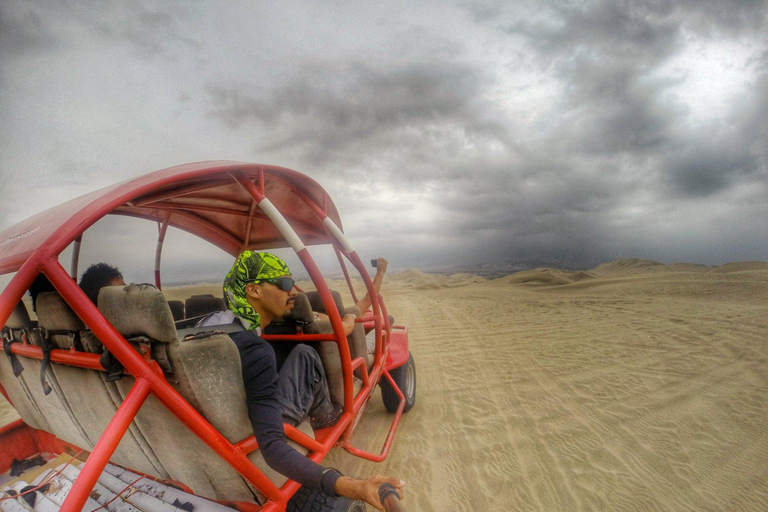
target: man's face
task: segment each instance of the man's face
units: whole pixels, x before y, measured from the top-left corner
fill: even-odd
[[[123,278],[121,277],[116,277],[110,282],[110,286],[125,286],[126,284]]]
[[[262,282],[257,284],[249,284],[248,286],[254,286],[255,295],[251,295],[257,298],[264,311],[269,314],[272,318],[281,319],[286,317],[292,310],[294,306],[297,293],[295,287],[287,292],[283,290],[277,285],[266,282]],[[291,278],[291,274],[281,277]]]

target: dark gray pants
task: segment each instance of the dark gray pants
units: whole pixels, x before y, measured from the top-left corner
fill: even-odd
[[[292,349],[280,368],[278,372],[278,381],[277,398],[281,405],[284,422],[297,425],[310,416],[318,416],[332,412],[333,408],[323,367],[319,356],[315,349],[307,345],[299,344]]]

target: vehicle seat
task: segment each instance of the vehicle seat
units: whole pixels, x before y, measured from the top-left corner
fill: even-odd
[[[332,333],[333,331],[330,321],[316,321],[314,317],[309,296],[312,292],[296,294],[294,307],[286,322],[292,327],[285,329],[278,323],[277,330],[295,334],[297,323],[306,334],[317,334]],[[316,349],[323,363],[330,394],[333,401],[337,403],[344,403],[344,388],[343,375],[339,350],[335,341],[324,341],[316,344]],[[354,345],[360,336],[361,340],[367,357],[367,347],[365,347],[365,337],[362,324],[357,324],[352,334],[347,338],[352,358],[356,358]],[[354,392],[355,396],[361,387],[362,382],[356,379]],[[265,334],[270,334],[273,323],[265,330]],[[358,308],[351,308],[348,312],[352,313],[356,312]]]
[[[4,354],[0,354],[0,381],[18,413],[25,423],[31,427],[49,432],[53,431],[40,410],[33,394],[29,388],[29,384],[40,387],[39,372],[32,370],[21,373],[18,377],[14,376],[11,359]],[[27,310],[23,302],[19,301],[2,329],[2,336],[15,342],[21,342],[25,337],[30,341],[34,340],[32,336],[33,331],[32,324]],[[17,360],[22,363],[22,367],[26,369],[21,356],[16,356]],[[39,342],[39,336],[35,335],[35,339]]]
[[[170,309],[172,313],[173,317],[175,321],[183,320],[185,317],[185,304],[180,300],[169,300],[168,303]]]
[[[352,360],[362,356],[366,361],[368,371],[372,367],[374,360],[373,354],[369,354],[365,337],[365,329],[361,323],[357,323],[348,338]],[[334,301],[342,317],[347,314],[354,314],[357,318],[361,318],[361,313],[356,306],[345,308],[342,302],[341,295],[336,290],[331,290]],[[318,292],[311,291],[306,293],[311,309],[316,312],[327,313]],[[305,332],[310,333],[314,333],[333,332],[329,321],[316,321],[309,325],[305,326]]]
[[[195,318],[215,312],[222,311],[227,309],[226,304],[223,298],[216,297],[211,294],[203,294],[201,295],[194,295],[186,299],[184,306],[186,318]]]
[[[60,387],[52,368],[54,363],[50,362],[45,369],[45,381],[50,388],[49,393],[45,393],[42,382],[41,375],[43,366],[41,360],[24,357],[17,357],[24,369],[23,376],[28,391],[38,410],[44,418],[49,428],[46,430],[61,439],[81,448],[90,449],[94,446],[77,420],[64,393]],[[57,295],[57,292],[48,292],[37,295],[37,313],[39,325],[46,325],[46,296]],[[51,348],[56,348],[55,343]]]
[[[132,285],[125,287],[104,287],[99,294],[99,307],[117,330],[127,338],[141,337],[153,345],[165,345],[171,372],[167,379],[191,405],[233,444],[254,435],[248,415],[239,351],[228,335],[215,331],[202,332],[182,339],[178,338],[171,312],[160,291],[152,285]],[[136,417],[136,422],[171,477],[189,486],[198,494],[217,499],[263,502],[263,497],[255,489],[251,490],[243,478],[164,407],[154,395],[150,395]],[[280,487],[287,479],[273,472],[266,465],[258,450],[247,457]],[[128,375],[116,383],[122,395],[126,396],[134,380]],[[307,451],[294,444],[303,454]]]
[[[51,386],[57,389],[73,418],[73,422],[83,434],[88,443],[84,445],[68,438],[72,432],[56,432],[56,436],[84,448],[92,449],[112,419],[123,400],[114,382],[105,382],[105,372],[97,371],[51,362],[49,373],[53,374]],[[82,344],[90,352],[103,352],[103,346],[56,291],[39,294],[37,301],[37,313],[42,334],[52,344],[61,349],[75,348],[82,351]],[[159,478],[168,479],[169,475],[136,425],[132,423],[111,457],[113,462]]]

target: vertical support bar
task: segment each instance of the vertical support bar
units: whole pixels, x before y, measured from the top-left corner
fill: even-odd
[[[159,232],[157,245],[156,249],[154,274],[156,287],[161,290],[161,279],[160,272],[162,249],[171,214],[170,211],[166,213],[161,226],[159,222],[158,224]]]
[[[322,222],[328,232],[333,238],[337,244],[341,245],[341,252],[346,255],[349,260],[358,271],[364,282],[367,291],[370,295],[372,303],[374,316],[379,317],[382,315],[378,294],[374,290],[372,281],[365,267],[349,241],[339,228],[327,214],[324,210],[319,207],[313,200],[301,191],[297,189],[297,194]],[[384,347],[381,347],[381,322],[377,321],[375,324],[376,329],[375,334],[377,341],[377,349],[375,355],[375,361],[378,363],[380,357],[384,351]],[[390,329],[388,319],[385,323],[388,341]],[[324,207],[327,207],[326,201],[327,195],[323,197]]]
[[[61,508],[61,512],[79,512],[85,504],[98,479],[117,446],[150,392],[151,387],[148,381],[144,379],[137,379],[135,383],[103,433],[76,479]]]
[[[351,413],[354,407],[353,388],[352,382],[353,376],[351,365],[351,358],[340,314],[336,307],[327,284],[318,268],[305,246],[291,226],[273,204],[258,189],[255,184],[240,173],[233,173],[233,178],[248,192],[286,240],[297,255],[314,283],[329,316],[340,352],[345,391],[345,411]]]
[[[82,239],[82,234],[75,239],[73,246],[73,250],[71,260],[71,265],[70,276],[77,281],[79,259],[81,243]]]
[[[240,250],[243,251],[247,248],[250,242],[250,237],[253,220],[253,216],[257,205],[256,201],[252,198],[246,230],[244,242]]]

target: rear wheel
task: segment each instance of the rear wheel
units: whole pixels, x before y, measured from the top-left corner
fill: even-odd
[[[415,403],[416,397],[416,370],[414,360],[412,355],[409,351],[409,360],[403,365],[388,372],[405,397],[405,404],[403,412],[407,412],[412,408]],[[396,412],[400,404],[400,399],[395,390],[390,384],[386,377],[382,377],[380,381],[380,385],[382,393],[382,399],[386,409],[390,412]]]
[[[332,497],[320,491],[305,487],[301,487],[294,495],[289,502],[286,508],[286,512],[366,512],[366,504],[362,501],[357,500],[355,501],[345,497]]]

